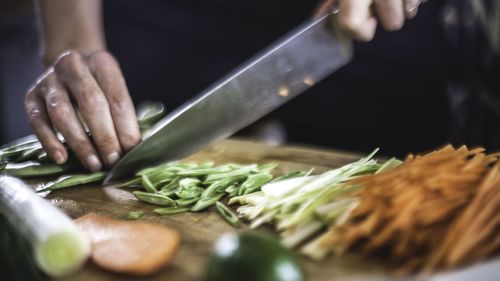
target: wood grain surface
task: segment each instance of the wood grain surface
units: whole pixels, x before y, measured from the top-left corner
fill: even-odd
[[[53,204],[59,207],[72,217],[76,218],[90,212],[120,219],[130,211],[145,211],[142,220],[170,226],[179,230],[182,235],[182,245],[172,264],[160,272],[149,277],[137,277],[113,274],[102,270],[93,265],[89,262],[82,271],[61,280],[67,281],[108,280],[153,280],[186,281],[202,280],[203,273],[214,241],[223,233],[237,231],[222,220],[213,210],[200,213],[186,213],[168,216],[157,216],[152,210],[157,207],[138,201],[131,193],[132,189],[127,189],[110,186],[88,185],[53,192],[45,196]],[[187,158],[186,161],[213,161],[219,164],[231,162],[242,163],[257,163],[274,162],[279,163],[278,173],[294,170],[315,168],[316,174],[358,159],[362,156],[348,153],[297,147],[266,146],[262,144],[238,140],[226,140],[215,144],[204,150]],[[388,274],[374,261],[367,262],[353,256],[340,257],[332,257],[320,262],[315,262],[301,258],[308,280],[315,281],[332,281],[391,280]],[[244,231],[248,227],[242,227],[239,231]],[[263,228],[267,231],[273,230]]]

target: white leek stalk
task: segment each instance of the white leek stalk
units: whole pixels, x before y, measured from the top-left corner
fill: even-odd
[[[389,170],[401,165],[401,161],[393,158],[381,165],[372,158],[377,149],[368,156],[339,168],[328,171],[320,175],[308,175],[269,183],[263,186],[259,192],[232,198],[229,203],[243,205],[237,209],[239,215],[251,221],[251,229],[266,223],[274,224],[276,228],[281,234],[283,243],[287,246],[293,248],[314,237],[327,228],[341,223],[358,204],[357,200],[351,192],[361,187],[357,185],[350,184],[349,181],[361,176]],[[305,246],[305,252],[309,255],[313,254],[317,258],[323,258],[329,250],[320,250],[319,239],[315,242]]]
[[[58,277],[67,275],[77,270],[84,264],[90,253],[90,241],[74,223],[70,218],[54,206],[38,195],[28,186],[21,181],[15,178],[6,176],[0,177],[0,211],[7,219],[12,227],[29,242],[33,252],[32,255],[39,268],[48,275],[52,277]]]

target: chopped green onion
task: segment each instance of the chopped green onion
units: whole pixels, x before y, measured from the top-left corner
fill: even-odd
[[[255,164],[252,165],[244,166],[234,170],[228,172],[222,173],[212,174],[207,176],[206,181],[208,183],[226,178],[238,176],[248,174],[251,172],[255,172],[256,171],[258,166]]]
[[[249,188],[240,188],[239,196],[230,198],[229,204],[237,204],[243,205],[236,210],[241,216],[251,221],[251,228],[255,228],[265,223],[273,223],[282,234],[284,243],[291,247],[297,246],[329,225],[340,223],[355,208],[357,201],[352,192],[362,187],[348,182],[363,175],[376,173],[392,169],[400,165],[401,161],[393,158],[382,165],[372,159],[377,149],[368,156],[339,168],[328,171],[320,175],[309,175],[312,170],[299,177],[295,177],[299,172],[283,176],[282,180],[272,181],[262,186],[260,192],[244,193]],[[246,184],[250,181],[250,177],[260,174],[255,174],[248,177]]]
[[[234,213],[222,203],[220,202],[216,202],[216,209],[218,214],[228,223],[232,226],[236,228],[240,228],[240,222],[236,214]]]
[[[89,174],[81,174],[69,175],[63,176],[53,181],[40,185],[41,188],[36,191],[52,190],[51,191],[65,188],[80,185],[96,182],[104,179],[107,173],[103,172],[96,172]]]
[[[200,198],[200,199],[191,209],[192,212],[196,212],[201,211],[213,205],[219,200],[223,197],[224,194],[220,194],[218,195],[213,195],[209,197]]]
[[[140,200],[148,203],[157,205],[162,206],[174,206],[176,205],[175,201],[167,196],[166,196],[159,194],[155,194],[144,192],[138,191],[134,191],[133,194]]]
[[[64,173],[70,170],[70,166],[68,165],[45,164],[41,164],[37,162],[33,161],[18,163],[8,163],[5,167],[3,171],[7,174],[12,176],[24,178],[27,177],[39,177],[46,176],[59,175]]]
[[[257,190],[263,185],[267,183],[273,179],[272,175],[267,172],[262,172],[264,173],[260,173],[248,176],[247,180],[242,184],[238,192],[238,195],[244,195],[250,193],[251,193]]]
[[[285,174],[280,176],[273,179],[272,182],[282,181],[286,179],[289,179],[298,177],[302,177],[310,175],[314,170],[315,169],[311,169],[308,171],[295,171],[289,172]]]
[[[143,215],[143,212],[141,211],[131,211],[129,212],[125,215],[124,219],[129,220],[136,220],[140,219]]]
[[[153,193],[157,193],[158,192],[156,188],[152,182],[151,181],[149,177],[145,174],[141,176],[141,178],[142,184],[144,188],[147,192]]]
[[[177,214],[189,211],[191,209],[184,207],[171,207],[167,208],[162,208],[154,209],[154,212],[160,215],[170,215]]]

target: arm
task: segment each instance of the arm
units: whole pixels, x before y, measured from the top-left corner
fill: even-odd
[[[101,19],[101,2],[97,0],[39,0],[39,8],[44,44],[43,57],[46,69],[26,95],[25,108],[32,128],[50,157],[58,164],[64,163],[68,156],[65,148],[56,136],[56,132],[60,132],[81,162],[90,170],[95,171],[101,169],[103,164],[110,166],[118,160],[123,152],[130,149],[140,141],[140,134],[136,120],[134,108],[118,63],[106,50]],[[87,126],[90,133],[92,140],[86,132]]]
[[[102,25],[101,0],[39,0],[39,17],[41,21],[43,44],[43,58],[45,66],[49,66],[56,61],[57,57],[65,50],[76,50],[85,53],[90,53],[96,51],[104,51],[106,48]]]

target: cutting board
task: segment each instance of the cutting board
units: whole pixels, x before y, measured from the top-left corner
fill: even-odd
[[[172,264],[156,274],[146,277],[134,277],[106,272],[89,263],[79,272],[62,280],[67,281],[110,280],[149,280],[192,281],[201,280],[214,242],[222,233],[247,230],[246,226],[236,230],[224,222],[213,210],[199,213],[186,213],[168,216],[159,216],[152,212],[155,206],[140,202],[130,193],[135,189],[129,188],[118,188],[114,186],[88,185],[51,192],[45,197],[52,203],[74,218],[78,217],[91,212],[119,219],[131,211],[144,211],[143,221],[166,225],[177,229],[181,234],[183,239],[181,247]],[[320,173],[325,171],[359,159],[363,155],[357,155],[349,153],[298,147],[267,146],[262,144],[246,141],[236,140],[226,140],[215,144],[200,152],[189,157],[184,160],[198,162],[213,161],[217,164],[232,162],[237,163],[259,163],[274,162],[279,163],[278,173],[296,170],[307,170],[315,167],[315,173]],[[301,261],[309,281],[333,281],[390,280],[388,273],[375,261],[364,261],[357,256],[332,257],[320,262],[314,262],[301,257]],[[272,231],[272,228],[263,228],[264,231]]]

